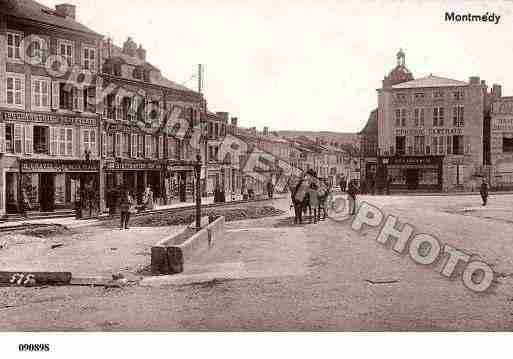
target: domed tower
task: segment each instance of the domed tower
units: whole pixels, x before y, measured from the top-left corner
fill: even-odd
[[[405,64],[405,54],[401,48],[396,56],[397,60],[397,64],[395,68],[384,78],[383,83],[383,87],[389,87],[400,83],[410,81],[415,79],[412,74],[408,69]]]

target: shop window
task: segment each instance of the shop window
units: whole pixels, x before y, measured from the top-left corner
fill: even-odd
[[[508,138],[504,137],[503,138],[503,152],[506,153],[513,153],[513,137]]]
[[[424,154],[425,146],[425,137],[423,136],[415,136],[414,139],[414,153],[417,154]]]
[[[39,154],[49,154],[49,140],[50,132],[49,127],[43,126],[33,126],[33,137],[34,149],[34,153]]]
[[[406,137],[404,136],[397,136],[396,139],[396,146],[395,144],[396,154],[399,155],[403,155],[405,154],[406,144]]]
[[[464,154],[464,140],[463,136],[459,135],[455,135],[452,139],[452,153],[456,155],[460,155]]]

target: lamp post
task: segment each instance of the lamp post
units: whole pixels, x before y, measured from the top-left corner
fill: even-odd
[[[196,189],[195,191],[196,195],[196,229],[198,232],[201,228],[201,188],[200,184],[201,160],[201,156],[198,154],[196,157],[196,163],[194,167],[195,167]]]

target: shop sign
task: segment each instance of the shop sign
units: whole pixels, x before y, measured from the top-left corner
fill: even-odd
[[[509,131],[513,130],[513,118],[494,118],[492,121],[492,130],[495,131]]]
[[[21,167],[23,172],[85,172],[98,171],[99,167],[99,161],[79,161],[49,160],[23,160]]]
[[[419,128],[408,129],[404,128],[398,128],[394,131],[396,136],[415,136],[438,135],[463,135],[463,127],[455,127],[453,128],[427,128],[429,129]]]
[[[104,165],[106,170],[161,170],[163,166],[159,163],[151,162],[108,162]]]
[[[495,114],[508,114],[513,115],[513,99],[503,99],[496,102],[492,105],[492,113]]]
[[[52,124],[68,125],[87,126],[97,126],[97,118],[77,117],[67,116],[51,114],[41,114],[26,112],[2,112],[4,122],[10,121],[25,122],[30,122]]]
[[[428,166],[439,165],[441,162],[441,157],[431,156],[422,156],[414,157],[416,156],[404,157],[392,157],[388,158],[389,162],[388,161],[389,165],[407,165],[424,166]]]

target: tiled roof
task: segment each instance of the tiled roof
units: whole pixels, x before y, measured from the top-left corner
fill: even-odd
[[[405,82],[392,86],[393,89],[421,88],[438,87],[468,86],[468,83],[461,81],[451,79],[437,76],[429,75],[429,76]]]
[[[97,36],[102,36],[84,25],[73,19],[68,17],[63,17],[55,14],[55,10],[47,7],[32,0],[0,0],[0,13],[25,19],[27,19],[67,29],[86,33]]]

